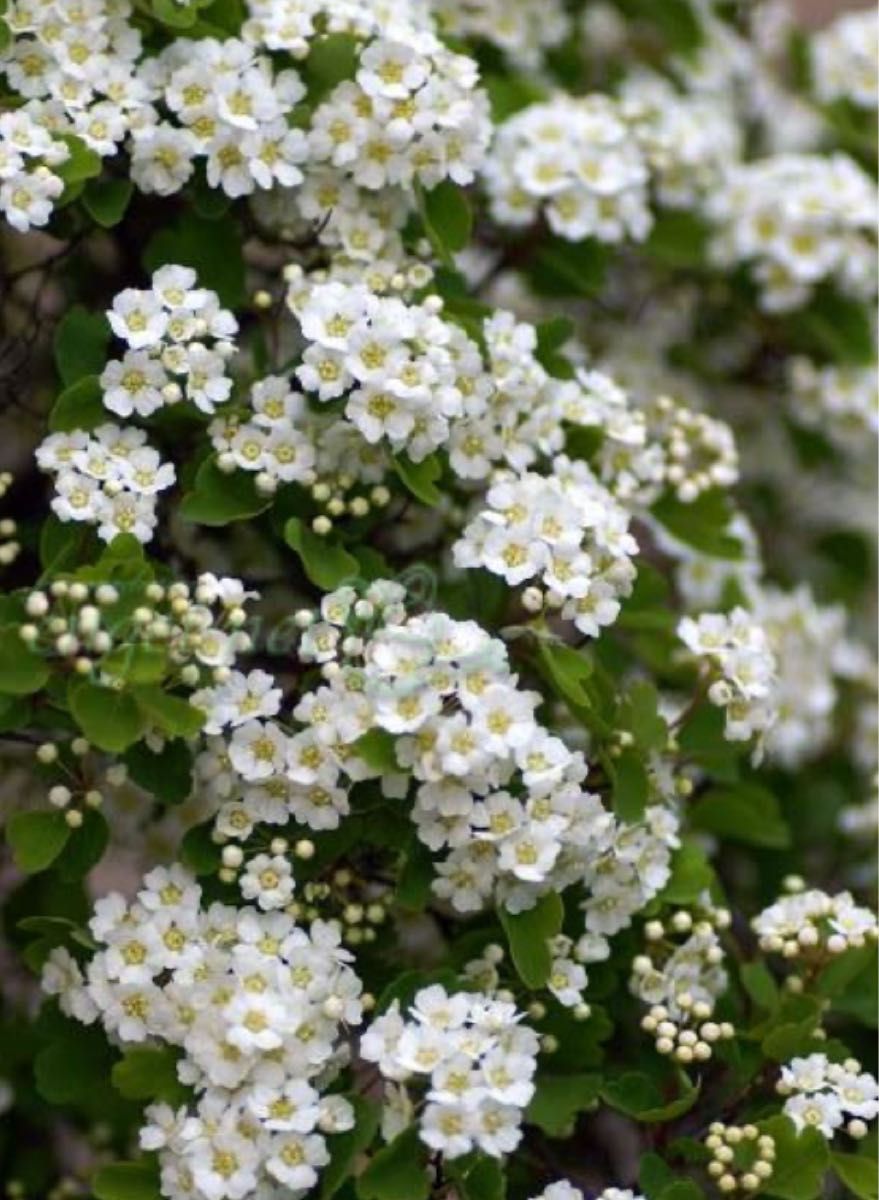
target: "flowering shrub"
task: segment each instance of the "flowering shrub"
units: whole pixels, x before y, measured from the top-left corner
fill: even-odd
[[[706,1200],[735,1192],[793,1200],[876,1198],[876,922],[870,845],[877,827],[872,478],[876,429],[876,15],[847,15],[809,39],[776,0],[753,6],[694,0],[9,0],[0,16],[0,208],[8,342],[0,351],[5,467],[0,479],[0,753],[4,764],[0,1171],[10,1200]]]

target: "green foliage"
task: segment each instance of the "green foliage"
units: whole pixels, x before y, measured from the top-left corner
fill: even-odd
[[[132,694],[86,681],[76,680],[68,690],[68,700],[71,713],[86,739],[103,750],[119,752],[124,750],[138,740],[145,730],[147,723],[143,711]]]
[[[62,383],[68,388],[84,376],[100,374],[105,365],[111,332],[104,313],[93,313],[80,304],[73,304],[56,326],[53,340],[54,360]]]
[[[225,473],[219,469],[214,458],[210,457],[203,462],[197,471],[192,489],[183,498],[180,505],[180,514],[186,520],[194,523],[218,527],[256,516],[271,505],[270,498],[260,495],[250,474],[240,471]]]
[[[358,1200],[426,1200],[430,1192],[430,1181],[426,1167],[427,1153],[418,1136],[417,1128],[413,1126],[398,1135],[393,1141],[376,1152],[371,1158],[369,1164],[357,1180],[356,1189]]]
[[[321,1173],[319,1192],[321,1200],[328,1200],[337,1194],[345,1182],[351,1175],[358,1157],[371,1145],[378,1129],[380,1117],[379,1106],[374,1102],[358,1095],[352,1095],[347,1098],[354,1108],[355,1119],[352,1129],[334,1136],[329,1143],[331,1161]]]
[[[675,537],[686,545],[712,557],[735,560],[742,558],[742,547],[738,539],[729,533],[728,529],[732,514],[726,494],[720,489],[712,489],[704,492],[692,502],[684,502],[668,493],[653,505],[652,512],[658,521]]]
[[[515,914],[502,907],[498,914],[508,941],[511,956],[519,976],[527,987],[534,989],[542,987],[549,977],[552,959],[547,941],[560,932],[564,916],[564,907],[559,897],[553,892],[538,900],[534,907]]]
[[[785,1200],[813,1200],[821,1194],[823,1180],[830,1162],[830,1155],[826,1139],[816,1129],[808,1128],[798,1135],[792,1122],[786,1116],[776,1116],[758,1123],[758,1128],[775,1139],[776,1156],[773,1175],[763,1187],[766,1194]]]
[[[45,686],[50,674],[49,667],[39,654],[27,647],[20,637],[16,624],[0,628],[0,693],[13,696],[21,696],[30,695],[39,691]]]
[[[229,213],[212,220],[187,212],[174,224],[160,230],[154,235],[145,248],[143,258],[145,268],[151,272],[166,264],[173,263],[191,267],[197,271],[200,284],[217,292],[223,305],[233,308],[241,306],[245,302],[246,294],[241,232],[235,219]],[[180,10],[174,0],[159,0],[174,9]]]
[[[535,1094],[526,1112],[526,1120],[542,1129],[549,1137],[566,1138],[572,1135],[577,1117],[581,1112],[593,1110],[597,1106],[601,1085],[601,1077],[596,1074],[550,1075],[540,1073],[537,1078]]]
[[[185,1098],[188,1090],[178,1082],[175,1054],[167,1047],[135,1046],[125,1050],[122,1059],[113,1066],[111,1074],[112,1085],[126,1099],[148,1101],[162,1101],[172,1104],[180,1104]]]
[[[422,503],[432,507],[441,502],[442,494],[435,485],[442,475],[441,463],[435,454],[429,455],[419,463],[414,463],[406,454],[394,455],[394,469],[409,492]]]
[[[449,180],[444,180],[431,190],[422,193],[422,217],[429,240],[439,259],[446,265],[452,265],[454,254],[464,249],[469,241],[472,227],[472,212],[463,190]]]
[[[16,864],[23,871],[31,872],[44,870],[52,864],[61,853],[71,834],[71,829],[61,812],[49,811],[15,812],[6,824],[6,836],[13,853]]]
[[[879,1161],[868,1156],[837,1152],[833,1152],[830,1157],[832,1169],[843,1185],[859,1200],[875,1200],[879,1194]]]
[[[158,1174],[153,1164],[131,1163],[115,1163],[98,1169],[92,1181],[92,1190],[96,1200],[160,1200],[160,1194]]]
[[[359,566],[357,560],[344,547],[328,538],[317,535],[299,518],[291,517],[284,526],[284,540],[298,555],[306,575],[313,584],[328,592],[359,577]]]
[[[732,840],[759,846],[784,849],[790,845],[790,831],[781,813],[777,799],[768,789],[756,784],[737,783],[734,787],[721,787],[709,789],[691,809],[692,826]]]

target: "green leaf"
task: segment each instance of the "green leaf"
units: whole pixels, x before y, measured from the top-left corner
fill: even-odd
[[[426,1200],[430,1192],[430,1180],[426,1168],[426,1151],[418,1136],[417,1127],[413,1126],[403,1132],[374,1155],[356,1183],[356,1192],[359,1200]]]
[[[698,1098],[701,1086],[691,1084],[682,1072],[679,1077],[680,1094],[672,1100],[665,1098],[656,1081],[642,1072],[631,1071],[609,1080],[601,1088],[601,1097],[607,1104],[645,1123],[663,1123],[674,1119],[690,1110]]]
[[[86,375],[100,375],[106,363],[111,331],[104,313],[91,313],[83,305],[75,304],[68,310],[56,328],[53,339],[53,347],[55,363],[63,384],[68,387]]]
[[[875,353],[870,308],[867,303],[842,295],[828,288],[819,288],[809,305],[789,320],[797,340],[805,349],[816,348],[834,361],[843,364],[869,366],[875,359]]]
[[[95,1200],[161,1200],[158,1174],[154,1165],[145,1163],[117,1163],[99,1168],[92,1181],[91,1186]]]
[[[683,210],[667,210],[657,215],[650,233],[644,244],[644,252],[659,264],[676,270],[699,267],[706,263],[706,249],[711,228],[694,213]]]
[[[187,830],[182,840],[181,847],[181,861],[196,875],[214,875],[221,864],[221,853],[219,845],[212,838],[214,822],[210,821]]]
[[[334,88],[341,82],[354,78],[358,64],[358,42],[352,35],[345,33],[335,33],[309,40],[309,51],[301,69],[308,91],[309,102],[315,106]]]
[[[396,756],[395,750],[396,740],[393,735],[384,730],[375,728],[362,736],[353,743],[351,748],[358,756],[364,760],[371,769],[384,773],[399,772],[400,768]]]
[[[70,711],[87,740],[102,750],[117,752],[124,750],[138,739],[144,731],[146,724],[139,706],[132,695],[126,692],[85,681],[74,680],[68,691]]]
[[[751,963],[743,963],[739,969],[739,973],[742,985],[754,1004],[768,1011],[774,1010],[778,1002],[779,996],[778,986],[774,978],[766,965],[759,960]]]
[[[121,680],[137,684],[158,682],[163,678],[168,665],[168,652],[164,646],[143,642],[137,643],[121,643],[101,658],[101,670]]]
[[[536,326],[537,342],[535,356],[548,373],[557,378],[571,378],[573,374],[573,365],[563,354],[559,353],[561,346],[572,337],[574,329],[573,323],[567,317],[557,317],[541,322]]]
[[[632,750],[625,750],[615,759],[611,760],[611,768],[613,776],[613,803],[614,811],[621,820],[633,823],[642,820],[649,796],[649,782],[644,764],[638,753]]]
[[[60,134],[60,138],[67,146],[69,153],[68,158],[63,162],[53,167],[54,172],[67,184],[76,184],[99,175],[102,169],[102,160],[96,152],[88,147],[78,136],[71,134]]]
[[[659,712],[659,694],[654,684],[647,680],[639,680],[630,686],[620,704],[617,716],[618,723],[622,728],[631,732],[637,745],[647,751],[663,749],[666,745],[668,730],[666,722]]]
[[[600,289],[604,281],[609,255],[607,247],[595,240],[589,239],[575,243],[553,236],[544,239],[542,248],[538,252],[529,273],[532,285],[539,295],[558,297],[592,296]]]
[[[677,539],[709,556],[733,560],[741,559],[743,552],[741,542],[727,531],[733,514],[726,493],[720,488],[706,490],[692,502],[685,503],[669,492],[652,506],[653,516]]]
[[[677,738],[681,752],[704,768],[711,776],[724,782],[736,782],[739,773],[738,760],[742,752],[741,747],[727,741],[724,734],[725,716],[722,710],[706,701],[698,704],[679,730]]]
[[[671,877],[659,897],[663,903],[678,905],[685,905],[693,903],[709,888],[714,878],[713,872],[702,849],[693,842],[685,842],[673,853],[671,867]]]
[[[42,689],[49,679],[50,671],[45,661],[20,638],[18,625],[8,625],[0,628],[0,693],[16,696],[30,695]]]
[[[879,1162],[865,1155],[860,1155],[835,1152],[831,1154],[831,1165],[837,1176],[853,1195],[863,1200],[876,1200],[879,1195],[877,1184],[879,1177]]]
[[[405,453],[392,457],[395,471],[410,493],[427,506],[435,506],[442,500],[442,494],[435,485],[442,474],[442,467],[436,454],[429,455],[419,463],[414,463]]]
[[[94,1091],[105,1087],[109,1071],[110,1049],[100,1029],[79,1027],[73,1032],[63,1032],[38,1052],[34,1061],[34,1077],[38,1093],[51,1104],[65,1104],[86,1100]]]
[[[415,912],[423,911],[429,901],[435,872],[431,852],[414,834],[404,855],[402,867],[399,872],[395,898],[398,905],[404,909]]]
[[[792,1122],[786,1116],[780,1115],[757,1123],[760,1131],[773,1137],[775,1141],[776,1156],[774,1174],[761,1186],[764,1193],[786,1200],[814,1200],[821,1194],[824,1175],[830,1163],[830,1155],[826,1139],[815,1129],[807,1128],[798,1136]]]
[[[56,860],[70,837],[71,830],[60,811],[15,812],[6,823],[6,838],[12,850],[15,863],[21,870],[31,873],[44,870]]]
[[[133,193],[133,185],[130,180],[109,178],[100,180],[92,180],[86,185],[82,199],[84,207],[97,224],[105,228],[112,228],[122,220]]]
[[[245,304],[247,296],[242,248],[244,241],[240,227],[234,216],[230,212],[216,219],[205,219],[192,212],[187,212],[173,225],[162,228],[149,240],[143,255],[144,267],[151,272],[164,265],[177,264],[188,266],[196,270],[199,284],[217,292],[223,304],[233,309]],[[178,8],[174,0],[166,0],[173,8]]]
[[[111,1083],[124,1098],[133,1100],[164,1101],[173,1105],[179,1104],[186,1098],[187,1090],[177,1079],[177,1054],[169,1047],[134,1046],[126,1049],[122,1059],[113,1066],[111,1073]]]
[[[175,0],[152,0],[151,6],[154,17],[161,23],[172,29],[187,29],[192,27],[198,19],[198,7],[196,3],[179,3]]]
[[[107,420],[108,414],[103,403],[103,391],[96,375],[84,375],[65,389],[57,399],[49,415],[48,424],[51,432],[68,432],[79,430],[89,432]]]
[[[782,815],[776,797],[764,787],[754,784],[740,783],[731,788],[714,788],[706,792],[691,809],[692,827],[713,833],[722,838],[754,845],[780,849],[790,846],[790,831]]]
[[[346,1097],[354,1108],[355,1118],[353,1127],[349,1130],[334,1136],[327,1142],[331,1157],[330,1161],[320,1174],[320,1200],[331,1200],[351,1175],[358,1156],[370,1146],[378,1129],[380,1118],[380,1107],[376,1102],[355,1094]]]
[[[429,240],[442,261],[450,264],[453,255],[466,247],[470,238],[472,227],[472,213],[465,192],[450,180],[446,179],[429,191],[423,192],[422,215]]]
[[[109,827],[106,819],[100,812],[92,809],[85,809],[83,816],[83,822],[81,826],[73,830],[62,852],[54,865],[64,881],[73,882],[84,878],[101,859],[109,841]]]
[[[143,742],[138,742],[127,750],[123,760],[128,769],[129,776],[134,783],[143,788],[163,803],[176,804],[185,800],[192,790],[192,754],[185,741],[176,738],[166,741],[160,752],[155,752]]]
[[[577,706],[590,705],[590,695],[585,686],[593,672],[593,662],[585,653],[558,641],[550,641],[540,640],[539,645],[539,659],[544,672],[561,696]]]
[[[506,908],[499,908],[498,915],[507,937],[513,962],[521,979],[529,988],[536,989],[544,986],[550,974],[552,961],[548,941],[560,932],[564,917],[564,907],[561,899],[556,893],[550,893],[539,899],[533,908],[517,914],[510,913]]]
[[[132,688],[132,694],[143,716],[163,733],[172,737],[188,738],[196,736],[203,725],[205,717],[203,712],[183,699],[164,691],[160,687],[153,685],[143,685]]]
[[[705,1194],[697,1184],[690,1180],[676,1180],[660,1191],[659,1200],[704,1200]]]
[[[325,591],[331,591],[359,577],[358,561],[342,546],[316,534],[300,518],[292,517],[284,525],[284,540],[298,554],[307,577],[317,586]]]
[[[271,505],[271,498],[261,495],[256,488],[253,475],[245,471],[223,472],[218,468],[215,457],[211,456],[202,463],[196,474],[192,490],[185,495],[180,504],[179,511],[184,520],[208,526],[221,526],[256,516]]]
[[[596,1074],[574,1074],[570,1075],[538,1075],[534,1095],[526,1111],[525,1120],[539,1127],[550,1137],[565,1138],[572,1136],[577,1117],[580,1112],[593,1109],[596,1105],[601,1085],[601,1077]]]
[[[647,1200],[658,1200],[665,1189],[675,1182],[675,1174],[667,1164],[658,1154],[651,1152],[642,1156],[640,1160],[638,1181],[641,1192],[646,1196]]]
[[[456,1193],[460,1200],[506,1200],[506,1182],[504,1170],[498,1160],[484,1155],[471,1154],[455,1160],[445,1162],[445,1169],[449,1177],[455,1185]]]

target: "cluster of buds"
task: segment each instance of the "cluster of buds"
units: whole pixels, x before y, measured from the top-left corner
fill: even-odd
[[[135,655],[139,646],[150,645],[166,651],[168,673],[186,686],[194,687],[202,683],[205,670],[215,682],[221,682],[238,655],[251,647],[251,637],[240,627],[248,620],[242,604],[249,595],[237,581],[203,575],[193,589],[181,582],[166,587],[158,583],[128,582],[92,584],[81,580],[57,580],[46,590],[31,591],[25,602],[27,621],[18,630],[25,644],[49,657],[61,658],[69,669],[81,675],[108,674],[107,683],[125,672],[125,654],[119,662],[105,660],[113,649]]]
[[[0,566],[8,565],[13,562],[20,552],[20,543],[16,540],[17,528],[16,522],[10,518],[0,519]],[[5,495],[12,483],[14,477],[8,472],[0,472],[0,499]]]
[[[686,1022],[673,1018],[666,1005],[653,1005],[641,1021],[641,1028],[655,1036],[655,1049],[661,1054],[670,1056],[680,1063],[706,1062],[712,1057],[714,1044],[719,1041],[731,1039],[736,1034],[733,1025],[728,1021],[719,1022],[712,1020],[713,1006],[705,1001],[695,1001],[685,993],[678,997],[678,1005],[686,1008]]]
[[[391,499],[391,491],[383,484],[377,484],[365,491],[362,484],[351,475],[343,472],[337,475],[322,478],[314,483],[310,489],[311,497],[324,511],[312,519],[311,528],[319,537],[331,533],[335,519],[348,516],[358,519],[368,516],[373,509],[380,510],[386,507]]]
[[[716,999],[726,990],[727,978],[723,965],[724,954],[718,938],[718,931],[728,928],[731,918],[727,909],[707,909],[696,921],[687,909],[677,910],[666,921],[650,920],[644,925],[645,952],[634,957],[630,984],[632,992],[651,1006],[641,1022],[642,1029],[654,1037],[657,1051],[683,1064],[710,1060],[715,1043],[733,1038],[735,1032],[731,1022],[714,1020]]]
[[[737,482],[739,471],[737,450],[732,432],[726,423],[682,406],[667,396],[658,396],[645,410],[649,431],[648,444],[662,446],[664,465],[662,477],[665,484],[674,491],[680,501],[690,503],[705,491],[716,487],[727,488]]]
[[[756,1125],[737,1126],[714,1122],[710,1126],[704,1145],[712,1155],[706,1169],[722,1193],[731,1193],[737,1190],[754,1193],[760,1190],[773,1175],[776,1152],[775,1141],[769,1134],[761,1134]]]
[[[800,876],[788,876],[784,882],[785,894],[754,918],[752,924],[763,952],[779,954],[789,960],[803,959],[808,964],[820,962],[829,955],[835,956],[853,948],[860,948],[879,939],[879,927],[876,916],[871,910],[856,904],[849,891],[831,896],[817,889],[807,889]]]
[[[71,739],[63,754],[56,742],[45,742],[36,747],[36,758],[43,766],[52,768],[57,781],[49,787],[48,800],[53,807],[63,812],[67,825],[72,829],[80,828],[84,823],[86,811],[102,808],[106,793],[94,784],[101,782],[96,763],[87,761],[93,747],[86,738],[78,736]],[[114,763],[103,772],[103,778],[110,787],[120,787],[126,782],[128,775],[126,764]]]

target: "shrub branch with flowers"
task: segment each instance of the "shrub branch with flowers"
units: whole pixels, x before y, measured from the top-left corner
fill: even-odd
[[[876,1199],[876,922],[871,844],[877,826],[874,583],[877,18],[853,13],[808,37],[781,4],[692,0],[8,0],[0,12],[0,207],[7,341],[0,353],[4,459],[0,521],[0,745],[4,833],[0,1073],[0,1172],[9,1200],[704,1200],[736,1193],[790,1200]]]

